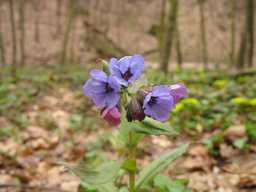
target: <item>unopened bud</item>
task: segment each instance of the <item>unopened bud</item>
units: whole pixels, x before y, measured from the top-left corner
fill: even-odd
[[[115,126],[119,125],[121,120],[121,115],[118,108],[116,107],[112,107],[114,108],[106,108],[101,111],[101,117],[107,121],[110,125]]]
[[[144,105],[139,101],[137,97],[133,97],[127,107],[127,120],[130,122],[134,120],[137,120],[142,121],[145,117],[144,111],[142,106]]]
[[[102,63],[102,70],[107,74],[111,73],[109,71],[109,69],[108,62],[105,60],[101,59],[98,61]]]
[[[143,104],[144,98],[145,98],[149,91],[148,90],[140,89],[137,93],[137,97],[136,97],[138,101],[139,101],[142,106]]]

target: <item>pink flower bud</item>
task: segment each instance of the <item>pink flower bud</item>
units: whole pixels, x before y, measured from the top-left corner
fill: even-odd
[[[111,126],[115,126],[119,125],[121,120],[120,121],[121,115],[117,107],[112,107],[114,108],[106,108],[101,111],[101,117],[107,121]]]
[[[187,89],[185,85],[181,84],[176,84],[169,86],[171,96],[172,95],[174,99],[174,103],[176,104],[180,99],[184,98],[187,94]]]

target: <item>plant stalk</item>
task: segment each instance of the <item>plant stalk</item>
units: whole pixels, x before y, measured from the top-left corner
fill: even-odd
[[[132,143],[133,132],[131,132],[133,131],[129,132],[129,146],[128,157],[130,160],[134,160],[136,163],[135,152],[135,147]],[[131,171],[133,170],[129,171],[129,192],[135,192],[135,177],[136,171],[134,170],[135,171]]]

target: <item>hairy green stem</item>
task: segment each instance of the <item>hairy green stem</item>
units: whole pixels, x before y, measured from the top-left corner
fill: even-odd
[[[129,146],[128,157],[130,160],[134,160],[136,163],[135,154],[135,148],[133,144],[132,145],[132,141],[133,133],[131,132],[129,132]],[[129,171],[129,192],[135,192],[135,175],[136,169],[134,170]]]

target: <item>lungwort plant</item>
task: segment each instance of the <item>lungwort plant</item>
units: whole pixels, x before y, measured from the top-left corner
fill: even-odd
[[[86,81],[83,87],[83,91],[101,111],[101,117],[107,121],[110,125],[119,127],[115,142],[121,150],[119,150],[120,160],[112,160],[91,164],[82,161],[79,165],[74,166],[66,165],[70,170],[81,179],[81,191],[92,192],[123,192],[127,191],[132,192],[147,191],[151,191],[149,183],[152,183],[155,177],[162,171],[166,169],[169,164],[184,153],[189,145],[183,144],[172,150],[166,151],[163,155],[159,156],[152,162],[142,169],[137,167],[136,154],[137,144],[147,135],[171,135],[176,134],[168,124],[163,122],[168,120],[170,112],[179,100],[183,98],[187,93],[187,89],[183,84],[167,85],[151,85],[147,83],[139,84],[144,67],[144,58],[139,55],[126,56],[120,59],[112,58],[109,63],[103,61],[103,71],[95,69],[90,71],[90,79]],[[128,186],[124,185],[128,179]]]

